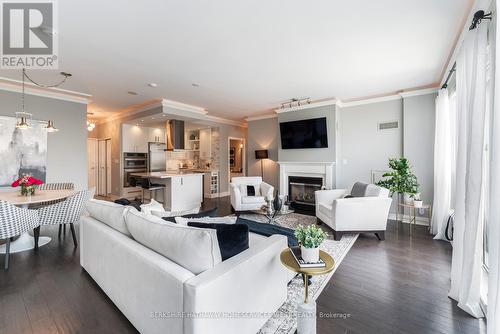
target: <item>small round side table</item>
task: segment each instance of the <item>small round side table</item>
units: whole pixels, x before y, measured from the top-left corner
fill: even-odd
[[[281,262],[286,268],[302,275],[304,283],[305,293],[304,303],[298,303],[297,314],[297,334],[311,334],[316,333],[316,301],[309,301],[309,290],[308,276],[322,275],[331,272],[335,267],[335,261],[329,254],[321,250],[320,251],[320,258],[326,263],[325,267],[315,268],[301,268],[293,256],[289,247],[281,252],[280,257]]]

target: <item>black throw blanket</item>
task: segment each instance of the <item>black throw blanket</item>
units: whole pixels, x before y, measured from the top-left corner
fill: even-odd
[[[267,223],[261,223],[246,219],[241,218],[237,218],[236,224],[244,224],[248,226],[250,232],[265,236],[270,236],[276,234],[280,234],[286,236],[288,239],[288,243],[289,247],[298,246],[298,242],[294,234],[294,230],[280,226],[274,225]]]

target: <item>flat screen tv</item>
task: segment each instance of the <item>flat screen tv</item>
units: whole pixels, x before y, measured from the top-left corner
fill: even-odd
[[[316,148],[324,148],[328,147],[327,126],[326,117],[320,118],[310,119],[280,123],[281,144],[282,149],[293,149]]]

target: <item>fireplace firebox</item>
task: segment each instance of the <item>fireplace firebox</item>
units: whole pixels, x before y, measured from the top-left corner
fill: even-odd
[[[288,176],[288,196],[290,203],[291,208],[292,208],[298,212],[313,215],[315,214],[315,191],[320,190],[323,185],[323,179],[316,177],[310,177]]]

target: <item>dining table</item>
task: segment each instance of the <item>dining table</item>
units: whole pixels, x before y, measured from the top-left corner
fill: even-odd
[[[33,205],[41,205],[55,201],[62,200],[74,195],[78,192],[74,190],[60,189],[62,190],[37,190],[35,194],[30,196],[21,195],[19,191],[10,191],[0,192],[0,200],[5,201],[22,208],[27,209]],[[20,252],[34,249],[35,242],[34,241],[34,237],[27,232],[21,234],[18,239],[10,243],[10,253]],[[40,236],[38,244],[39,247],[46,245],[51,241],[51,237]],[[6,254],[6,245],[0,245],[0,254]]]

